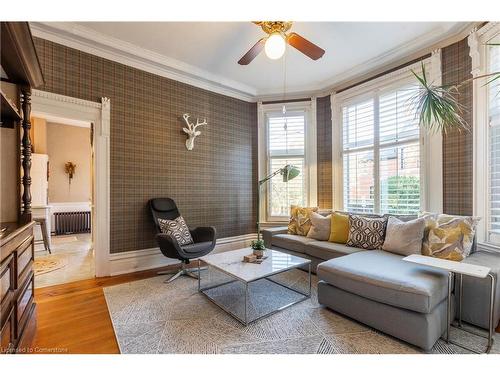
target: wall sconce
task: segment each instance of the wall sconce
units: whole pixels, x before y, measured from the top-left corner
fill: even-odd
[[[68,174],[69,180],[69,184],[71,184],[71,180],[75,174],[76,164],[75,164],[71,162],[66,162],[65,167],[65,173]]]

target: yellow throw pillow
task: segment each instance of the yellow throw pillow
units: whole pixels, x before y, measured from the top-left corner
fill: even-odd
[[[328,241],[331,242],[340,243],[344,244],[347,243],[349,232],[349,215],[344,213],[338,212],[334,212],[331,216],[331,230],[330,235]]]
[[[439,258],[457,261],[461,261],[470,255],[476,226],[480,218],[472,217],[456,216],[441,214],[433,217],[426,217],[426,232],[422,246],[422,254]]]
[[[317,211],[319,207],[313,207],[309,208],[292,205],[291,207],[290,218],[288,226],[288,234],[295,234],[303,236],[307,235],[311,227],[311,213]]]

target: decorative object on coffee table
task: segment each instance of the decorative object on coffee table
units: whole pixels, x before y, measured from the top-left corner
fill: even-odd
[[[292,165],[288,164],[283,167],[277,170],[272,173],[258,182],[258,194],[257,217],[257,232],[258,236],[257,240],[260,241],[260,209],[261,191],[261,187],[264,183],[268,181],[280,173],[283,177],[283,182],[287,182],[296,177],[300,174],[300,170],[296,167]]]
[[[259,239],[257,240],[252,241],[251,246],[251,247],[253,251],[253,255],[254,255],[258,258],[262,258],[264,255],[265,248],[264,241]]]
[[[253,263],[260,264],[266,259],[267,259],[267,256],[257,257],[257,256],[253,254],[248,254],[250,255],[245,255],[243,258],[243,262],[249,263]]]

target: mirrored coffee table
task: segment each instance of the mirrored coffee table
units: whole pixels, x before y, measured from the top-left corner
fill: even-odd
[[[266,250],[265,254],[267,258],[260,264],[243,262],[243,257],[252,253],[250,248],[236,250],[204,256],[198,262],[199,273],[198,288],[207,298],[226,312],[245,325],[269,316],[298,303],[310,298],[311,294],[311,260],[274,250]],[[300,267],[307,268],[309,272],[296,271]],[[208,266],[205,270],[202,266],[202,262]]]

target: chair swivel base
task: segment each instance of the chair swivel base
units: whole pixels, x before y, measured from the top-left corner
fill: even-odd
[[[160,271],[156,273],[159,275],[168,275],[172,274],[174,275],[164,281],[164,283],[169,283],[173,281],[179,277],[184,275],[187,276],[191,277],[195,279],[198,279],[198,270],[206,270],[207,268],[208,267],[203,267],[199,269],[197,267],[195,268],[187,268],[185,263],[182,263],[181,268],[179,269],[174,270]]]

